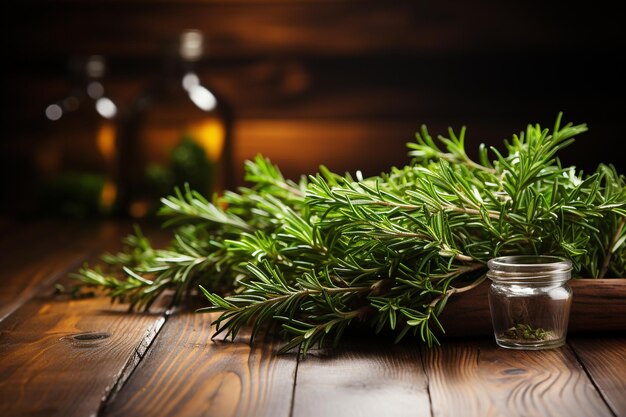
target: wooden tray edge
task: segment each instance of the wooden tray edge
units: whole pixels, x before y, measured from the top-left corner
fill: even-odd
[[[568,282],[573,291],[572,307],[570,315],[568,334],[604,332],[621,332],[626,331],[626,278],[611,278],[609,279],[574,279]],[[487,295],[490,282],[486,281],[474,290],[451,297],[440,318],[443,326],[446,331],[444,337],[492,335],[492,327]]]

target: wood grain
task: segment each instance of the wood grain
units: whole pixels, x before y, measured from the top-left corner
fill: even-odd
[[[315,2],[251,2],[247,4],[224,2],[162,2],[146,7],[145,3],[111,4],[107,2],[58,2],[32,1],[18,14],[13,10],[11,24],[22,23],[18,45],[24,54],[39,55],[76,53],[87,54],[96,52],[108,55],[158,55],[161,49],[158,40],[174,36],[183,29],[194,28],[203,30],[209,38],[211,55],[217,57],[306,54],[311,55],[421,53],[435,50],[443,53],[474,52],[489,49],[502,51],[547,47],[586,47],[600,38],[607,49],[619,42],[616,14],[603,9],[606,28],[600,32],[593,25],[579,25],[577,31],[567,31],[557,16],[570,22],[580,21],[580,12],[584,11],[588,22],[597,20],[599,13],[589,9],[548,7],[537,1],[509,4],[494,4],[485,0],[468,4],[456,1],[453,8],[446,4],[427,4],[405,1],[382,3],[370,0],[354,2],[338,0],[320,5]],[[518,26],[532,21],[533,31],[519,30]],[[41,34],[47,35],[47,42],[41,42]]]
[[[626,416],[626,338],[622,336],[586,338],[579,337],[571,338],[569,342],[607,403],[617,416]]]
[[[288,178],[299,179],[301,175],[316,174],[322,164],[335,171],[354,173],[358,170],[362,170],[365,176],[376,175],[394,165],[404,165],[408,161],[406,143],[414,138],[416,127],[412,122],[389,122],[280,120],[246,120],[236,123],[234,133],[237,139],[234,152],[236,166],[243,167],[243,161],[252,158],[259,153],[272,159]],[[239,168],[237,180],[242,181],[243,172]],[[371,150],[376,149],[375,155]]]
[[[104,410],[103,417],[140,415],[161,416],[212,416],[227,417],[231,416],[278,417],[289,416],[295,371],[297,362],[294,356],[276,356],[277,344],[272,342],[259,342],[252,346],[245,342],[215,342],[211,340],[213,333],[210,314],[178,313],[169,318],[153,346],[120,392]]]
[[[471,291],[453,296],[449,300],[444,310],[441,315],[440,320],[446,332],[444,337],[458,337],[484,335],[493,335],[493,330],[489,306],[487,295],[489,290],[490,282],[486,281],[479,286]]]
[[[329,417],[374,416],[431,416],[426,377],[422,365],[418,347],[410,345],[384,345],[375,343],[361,344],[348,343],[328,356],[312,354],[299,362],[295,391],[293,416],[298,417],[321,416]]]
[[[569,332],[575,333],[598,332],[626,332],[626,278],[613,279],[595,279],[573,280],[569,282],[573,292]]]
[[[55,282],[75,268],[85,259],[87,253],[83,248],[61,246],[54,249],[50,248],[49,252],[36,255],[33,261],[25,264],[19,268],[15,267],[4,269],[0,273],[0,280],[3,284],[0,288],[0,322],[36,293],[41,290],[48,288]]]
[[[126,314],[126,306],[111,306],[107,298],[56,301],[51,299],[42,298],[30,301],[0,324],[0,414],[4,416],[42,415],[51,416],[84,416],[96,413],[102,400],[115,385],[127,366],[136,363],[136,355],[141,356],[142,343],[162,322],[162,314]]]
[[[569,347],[552,350],[534,351],[507,350],[497,347],[493,341],[473,340],[465,342],[448,342],[444,346],[430,349],[425,348],[422,352],[428,377],[433,417],[456,416],[476,417],[489,416],[515,417],[520,416],[552,416],[589,417],[613,416]]]
[[[77,243],[75,239],[78,235],[77,226],[44,221],[22,224],[15,222],[13,232],[7,235],[3,235],[0,241],[0,253],[4,254],[0,275],[0,321],[31,297],[39,290],[47,288],[63,274],[83,261],[87,253],[86,248]]]
[[[11,261],[17,264],[23,263],[21,259],[15,259],[16,256],[29,257],[29,251],[23,250],[27,247],[36,250],[38,245],[50,246],[50,240],[63,241],[71,240],[79,227],[76,223],[57,221],[53,221],[49,219],[22,220],[12,219],[4,225],[5,229],[0,234],[0,249],[6,261]]]
[[[36,295],[0,323],[0,416],[42,415],[49,416],[77,416],[94,415],[98,410],[102,401],[127,375],[140,359],[163,322],[163,310],[157,307],[154,313],[127,314],[127,305],[112,305],[107,297],[78,299],[56,296],[51,288],[40,288]],[[86,236],[91,238],[84,241],[77,237],[77,242],[87,245],[98,255],[100,251],[116,249],[120,244],[119,239],[129,231],[127,227],[114,224],[107,224],[84,230]],[[62,265],[64,258],[51,261],[51,265]],[[64,275],[60,281],[70,283]],[[95,262],[96,257],[89,257],[90,262]]]

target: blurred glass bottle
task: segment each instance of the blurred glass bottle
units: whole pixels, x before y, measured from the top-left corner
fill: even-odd
[[[218,97],[211,89],[201,82],[195,67],[204,55],[205,44],[203,34],[195,29],[182,32],[176,42],[166,46],[161,74],[138,98],[132,107],[123,138],[120,156],[123,182],[120,189],[120,203],[131,217],[140,218],[153,214],[160,205],[160,198],[171,194],[175,186],[182,186],[186,183],[194,190],[209,198],[215,193],[220,194],[231,186],[232,179],[231,166],[231,113],[224,100]]]
[[[42,214],[59,215],[70,217],[87,217],[111,213],[117,196],[116,175],[117,170],[118,122],[118,104],[105,94],[104,79],[107,70],[105,58],[98,54],[86,57],[75,57],[70,60],[69,69],[72,85],[67,95],[45,107],[46,124],[40,146],[36,153],[36,162],[39,172],[38,207]]]

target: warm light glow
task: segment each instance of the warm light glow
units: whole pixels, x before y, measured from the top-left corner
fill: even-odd
[[[199,78],[196,74],[192,72],[188,72],[183,76],[182,83],[183,88],[188,91],[193,87],[199,85]]]
[[[80,105],[80,101],[77,97],[73,96],[68,96],[70,97],[67,97],[63,100],[62,105],[63,109],[65,109],[65,112],[73,112],[79,109]]]
[[[136,201],[131,204],[129,209],[130,215],[134,218],[142,218],[146,216],[148,212],[149,206],[147,202],[143,201]]]
[[[87,87],[87,92],[89,96],[93,99],[97,99],[103,96],[104,92],[104,88],[102,84],[100,82],[94,81],[90,83],[89,83]]]
[[[160,126],[146,126],[140,133],[141,151],[145,160],[161,164],[169,164],[170,156],[171,149],[179,143],[184,132],[184,129],[180,127]]]
[[[204,43],[204,36],[200,31],[196,30],[186,30],[181,34],[180,38],[179,51],[180,55],[184,60],[191,61],[196,61],[201,58],[203,53]]]
[[[197,143],[204,149],[209,159],[213,161],[219,161],[223,152],[225,137],[225,127],[219,119],[208,119],[199,123],[189,126],[188,132],[193,139]]]
[[[50,142],[45,142],[37,152],[36,157],[37,164],[42,175],[50,175],[59,169],[61,162],[61,153],[58,144],[53,141],[48,141]]]
[[[99,129],[97,133],[97,145],[98,149],[104,160],[108,162],[112,162],[114,158],[116,150],[115,148],[116,144],[115,137],[115,130],[112,124],[107,122],[102,124]]]
[[[215,96],[205,87],[200,85],[196,85],[190,87],[188,91],[191,101],[202,110],[209,111],[214,110],[217,104],[217,100]]]
[[[109,119],[113,118],[117,113],[117,107],[109,98],[105,97],[100,97],[96,102],[95,106],[98,113],[103,117]]]
[[[112,206],[117,196],[117,187],[112,181],[108,180],[104,184],[101,193],[100,200],[102,207],[108,208]]]
[[[100,55],[93,55],[89,57],[89,58],[86,64],[86,71],[89,76],[93,78],[99,78],[103,76],[106,69],[106,65],[104,57]]]
[[[51,104],[46,108],[45,113],[46,117],[50,120],[54,121],[58,120],[62,117],[63,113],[62,109],[59,105],[55,104]]]

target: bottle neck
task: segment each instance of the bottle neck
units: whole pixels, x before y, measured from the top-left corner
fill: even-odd
[[[188,72],[196,73],[197,69],[197,62],[183,59],[182,57],[178,56],[168,57],[163,60],[161,74],[163,77],[170,78],[181,78],[185,76]]]

